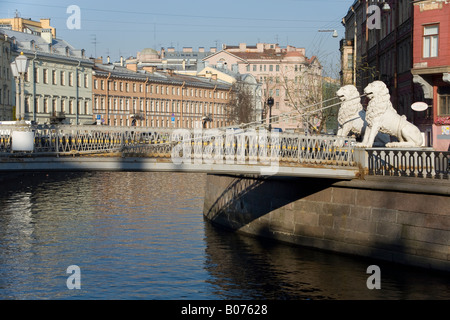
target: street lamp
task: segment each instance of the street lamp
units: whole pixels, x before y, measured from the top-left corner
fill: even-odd
[[[267,100],[267,104],[269,107],[269,131],[273,130],[272,129],[272,106],[274,105],[274,101],[273,97],[269,97]]]
[[[318,32],[330,32],[334,33],[332,35],[332,37],[336,38],[338,37],[338,33],[337,30],[318,30]]]
[[[16,61],[14,61],[10,63],[12,73],[15,80],[16,88],[16,99],[15,106],[16,104],[15,116],[16,120],[19,120],[20,115],[19,104],[19,81],[20,83],[19,74],[17,68]]]
[[[387,12],[391,10],[390,5],[386,2],[383,1],[382,4],[383,5],[382,8],[383,11]]]
[[[26,56],[22,53],[10,64],[13,75],[16,81],[16,120],[24,120],[25,116],[25,105],[24,82],[24,76],[27,71],[29,62]],[[20,104],[19,101],[19,95],[18,91],[19,87],[19,81],[20,83]]]

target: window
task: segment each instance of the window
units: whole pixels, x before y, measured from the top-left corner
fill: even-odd
[[[438,89],[439,103],[439,116],[449,116],[450,114],[450,87],[439,87]]]
[[[44,104],[43,109],[44,109],[43,111],[44,113],[48,113],[49,112],[48,103],[48,98],[44,98]]]
[[[63,87],[65,84],[65,73],[64,71],[60,71],[60,83]]]
[[[347,69],[353,69],[353,67],[354,55],[351,53],[350,52],[347,56]]]
[[[88,74],[85,74],[84,77],[84,87],[87,88],[88,88],[89,84],[89,78]]]
[[[34,68],[34,75],[35,83],[39,83],[39,72],[38,68]]]
[[[48,84],[48,69],[43,69],[43,82],[44,84]]]
[[[73,86],[73,72],[69,72],[69,86]]]
[[[56,79],[57,77],[56,70],[52,70],[52,84],[56,85],[55,84],[57,83],[57,79]]]
[[[425,58],[436,57],[438,56],[438,47],[439,29],[439,25],[433,25],[429,26],[424,26],[423,37],[423,57]]]

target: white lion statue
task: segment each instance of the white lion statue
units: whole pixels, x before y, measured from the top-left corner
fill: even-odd
[[[338,119],[339,127],[337,135],[341,137],[347,137],[351,132],[356,135],[363,137],[367,127],[366,114],[360,101],[360,95],[357,89],[354,85],[345,85],[338,90],[336,94],[342,102],[338,114]],[[379,132],[373,145],[379,146],[383,146],[391,140],[388,135]]]
[[[360,147],[372,147],[377,133],[382,132],[398,138],[399,142],[391,142],[386,144],[386,147],[420,147],[423,143],[423,138],[419,129],[415,126],[406,120],[406,116],[400,116],[393,107],[390,98],[389,91],[383,81],[374,81],[365,88],[364,92],[370,100],[367,107],[366,116],[367,126],[362,143],[356,145]]]

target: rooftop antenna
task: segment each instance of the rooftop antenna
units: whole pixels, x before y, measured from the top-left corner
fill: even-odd
[[[94,57],[97,58],[97,56],[96,47],[98,42],[97,41],[96,36],[95,34],[91,34],[91,36],[93,36],[92,42],[90,43],[94,44]]]
[[[19,18],[20,16],[20,14],[16,8],[15,13],[15,18]]]

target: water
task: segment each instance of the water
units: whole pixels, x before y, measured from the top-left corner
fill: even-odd
[[[0,299],[88,299],[215,300],[246,299],[259,300],[273,299],[293,300],[314,299],[450,299],[450,284],[448,275],[374,261],[292,246],[239,235],[213,227],[202,215],[206,175],[174,173],[97,172],[93,173],[67,173],[31,174],[19,179],[1,183],[0,192]],[[368,290],[366,283],[369,276],[365,269],[375,263],[381,268],[381,290]],[[80,289],[68,290],[67,279],[73,275],[66,270],[71,264],[80,267]]]

